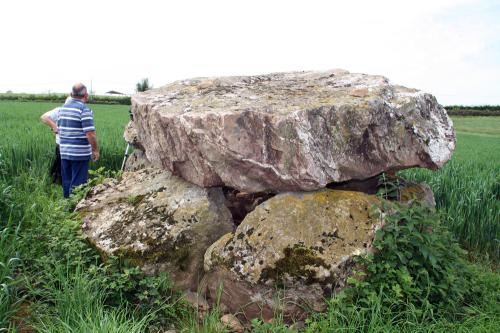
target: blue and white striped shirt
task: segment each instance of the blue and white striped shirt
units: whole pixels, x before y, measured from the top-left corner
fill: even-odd
[[[90,160],[92,155],[92,148],[86,137],[87,132],[95,131],[93,113],[91,109],[84,103],[76,99],[69,99],[59,110],[58,120],[57,123],[60,140],[60,149],[61,159],[72,160]]]

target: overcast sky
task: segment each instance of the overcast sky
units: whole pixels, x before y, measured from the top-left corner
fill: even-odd
[[[108,1],[41,1],[1,0],[0,8],[0,92],[68,92],[74,82],[81,81],[98,93],[110,90],[133,94],[136,82],[146,77],[157,87],[179,79],[204,76],[249,75],[284,71],[346,69],[350,71],[384,75],[395,83],[424,90],[436,95],[440,104],[500,104],[500,0],[446,0],[290,1],[255,0],[201,1]]]

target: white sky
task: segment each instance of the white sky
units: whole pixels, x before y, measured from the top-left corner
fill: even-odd
[[[204,76],[247,75],[286,71],[343,68],[350,71],[385,75],[393,82],[433,93],[441,104],[500,104],[500,0],[445,0],[291,1],[254,0],[210,1],[148,1],[54,1],[1,0],[0,5],[0,92],[68,92],[73,83],[81,81],[98,93],[110,90],[133,93],[136,82],[147,76],[156,88],[178,79]]]

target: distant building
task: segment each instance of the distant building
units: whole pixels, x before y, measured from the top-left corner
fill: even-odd
[[[109,95],[117,95],[126,96],[126,94],[112,90],[110,91],[108,91],[104,94]]]

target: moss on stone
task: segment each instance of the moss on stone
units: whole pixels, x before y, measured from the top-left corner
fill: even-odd
[[[421,199],[423,196],[423,192],[422,188],[415,184],[411,184],[409,185],[404,187],[400,189],[400,200],[404,202],[411,201],[409,200]]]
[[[324,260],[318,257],[313,249],[305,247],[299,244],[296,244],[292,247],[288,247],[283,250],[284,257],[278,260],[273,267],[268,267],[262,270],[260,281],[272,280],[279,282],[286,275],[297,278],[304,278],[309,284],[316,280],[315,271],[309,267],[317,267],[322,266],[329,269],[330,265],[326,264]]]
[[[123,201],[135,207],[137,207],[142,201],[145,197],[145,195],[131,195],[127,197],[123,200]]]
[[[121,247],[112,254],[120,258],[126,258],[131,265],[141,267],[148,263],[171,262],[182,271],[184,271],[188,269],[191,250],[191,244],[189,243],[179,248],[173,249],[169,243],[164,243],[152,248],[146,252],[138,252],[126,247]]]

